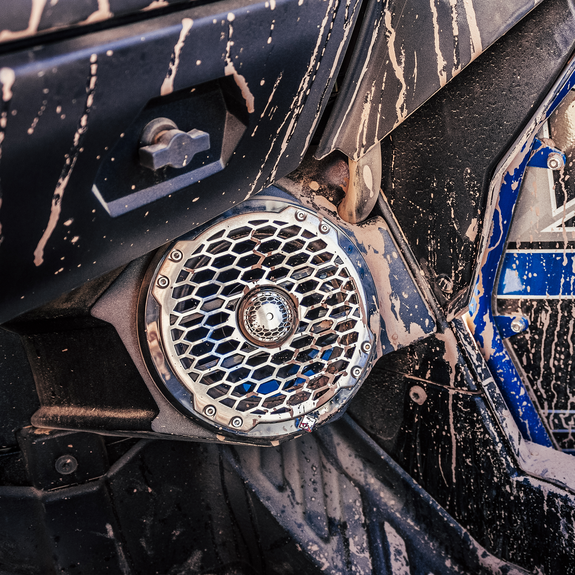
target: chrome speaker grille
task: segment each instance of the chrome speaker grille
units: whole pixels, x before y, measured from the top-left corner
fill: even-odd
[[[265,204],[255,202],[249,211],[224,217],[198,234],[184,238],[174,244],[154,271],[146,303],[146,333],[151,359],[159,378],[174,396],[183,396],[176,390],[179,384],[189,392],[188,411],[205,422],[227,431],[267,436],[285,435],[313,425],[340,409],[344,400],[355,392],[371,354],[374,337],[368,326],[365,284],[366,266],[357,266],[357,251],[345,237],[348,248],[342,249],[343,233],[311,213],[298,207],[274,200]],[[354,250],[356,254],[354,261],[347,255]],[[249,201],[240,208],[250,209]]]

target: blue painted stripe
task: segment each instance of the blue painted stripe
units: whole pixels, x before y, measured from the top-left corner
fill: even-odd
[[[552,250],[524,251],[509,250],[505,255],[499,278],[497,293],[498,297],[551,298],[575,296],[575,255],[574,251]]]

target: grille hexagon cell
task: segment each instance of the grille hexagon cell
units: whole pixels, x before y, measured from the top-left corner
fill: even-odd
[[[160,354],[155,344],[151,357],[160,378],[166,380],[173,376],[192,394],[194,415],[220,428],[235,432],[249,432],[259,424],[271,424],[293,420],[329,404],[339,390],[357,385],[359,379],[352,374],[352,367],[364,367],[369,358],[360,344],[373,341],[373,335],[368,328],[364,289],[356,267],[339,244],[340,232],[330,225],[328,233],[320,233],[320,218],[310,212],[302,223],[295,215],[302,210],[287,204],[280,212],[249,212],[223,219],[194,237],[177,241],[155,271],[147,301],[148,332],[159,331],[152,339],[161,341]],[[150,305],[151,297],[157,305]]]

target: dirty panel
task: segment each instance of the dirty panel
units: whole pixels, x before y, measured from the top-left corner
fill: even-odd
[[[520,128],[538,105],[534,95],[547,92],[565,65],[574,47],[575,21],[568,3],[562,0],[551,0],[542,4],[408,119],[383,141],[384,165],[384,192],[416,258],[441,303],[449,314],[461,313],[468,305],[475,264],[484,224],[482,218],[486,205],[489,180],[503,151],[508,149]]]
[[[4,275],[13,278],[0,287],[0,322],[48,301],[91,279],[126,263],[205,222],[262,189],[268,180],[281,176],[297,167],[326,102],[357,13],[357,3],[313,0],[300,4],[296,1],[286,0],[275,2],[211,4],[138,23],[0,57],[1,160],[0,263]],[[192,186],[173,177],[168,182],[178,182],[160,197],[151,193],[113,213],[109,204],[129,197],[139,183],[120,181],[98,196],[93,185],[102,163],[125,162],[142,171],[150,170],[138,164],[138,132],[151,108],[159,104],[158,115],[170,118],[174,106],[187,97],[192,120],[198,91],[221,90],[227,107],[213,114],[213,126],[207,126],[223,149],[216,154],[226,166],[209,177],[203,176]],[[245,132],[221,143],[232,119]],[[116,153],[123,146],[133,146],[129,150]],[[187,131],[196,127],[181,125]]]
[[[540,0],[489,1],[453,0],[449,2],[413,0],[371,0],[348,73],[317,151],[317,157],[323,157],[337,148],[356,161],[401,123],[414,111],[529,12]]]
[[[40,34],[107,21],[111,23],[117,18],[139,13],[141,17],[150,16],[152,12],[160,8],[197,4],[197,0],[61,0],[57,1],[37,0],[0,0],[0,13],[2,17],[0,24],[0,43],[30,38]]]
[[[573,168],[575,153],[573,142],[573,127],[575,91],[571,90],[538,132],[540,149],[546,153],[540,162],[535,154],[530,159],[522,185],[499,275],[497,290],[497,318],[516,317],[520,321],[508,335],[507,344],[512,350],[537,403],[541,414],[560,449],[575,454],[575,412],[573,404],[575,400],[575,375],[573,369],[573,335],[575,307],[575,242]]]
[[[349,410],[350,415],[458,522],[462,525],[477,542],[499,558],[517,564],[530,572],[553,573],[574,573],[572,538],[575,501],[567,492],[524,475],[520,469],[483,392],[465,386],[490,376],[481,360],[463,345],[462,325],[457,319],[445,332],[453,341],[452,353],[456,357],[461,374],[460,385],[438,384],[449,381],[452,375],[451,367],[437,351],[435,336],[382,358],[362,386]],[[561,538],[553,534],[554,529],[562,530]],[[396,414],[392,419],[387,416],[389,410]],[[561,453],[551,452],[560,457],[571,458]]]

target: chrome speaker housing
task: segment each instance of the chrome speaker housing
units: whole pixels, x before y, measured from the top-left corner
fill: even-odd
[[[172,244],[150,271],[148,288],[142,299],[141,341],[154,379],[172,402],[188,415],[224,433],[265,438],[281,437],[311,429],[341,412],[370,369],[376,337],[370,328],[370,319],[376,312],[373,282],[363,258],[347,236],[333,224],[301,206],[273,198],[259,198],[247,202]]]

